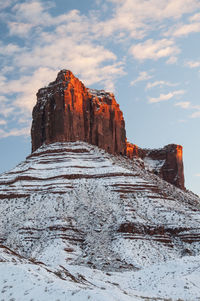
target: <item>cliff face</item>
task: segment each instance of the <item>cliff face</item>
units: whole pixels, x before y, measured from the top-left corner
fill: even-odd
[[[178,187],[182,189],[184,189],[184,176],[183,167],[182,150],[182,146],[173,144],[170,144],[161,149],[155,150],[146,151],[146,155],[144,159],[144,161],[146,157],[147,161],[152,158],[152,162],[162,162],[161,165],[160,169],[153,171],[156,173],[161,177],[168,182],[173,184]]]
[[[80,80],[73,75],[71,71],[65,70],[61,70],[58,74],[56,80],[46,87],[39,90],[37,94],[37,103],[33,110],[33,119],[31,132],[32,140],[32,151],[36,150],[43,144],[49,144],[57,142],[66,142],[83,141],[99,147],[112,154],[118,154],[125,155],[131,159],[135,157],[143,159],[146,167],[166,181],[184,190],[184,178],[182,156],[182,147],[177,145],[168,145],[162,149],[154,150],[147,150],[139,147],[126,141],[126,135],[124,117],[115,99],[114,95],[103,90],[94,90],[86,88]]]
[[[182,146],[174,144],[170,144],[162,148],[158,149],[143,149],[134,144],[127,142],[127,156],[131,159],[135,158],[134,157],[143,159],[147,169],[148,169],[166,181],[184,190],[185,189],[184,182],[184,174],[183,163],[182,150]]]
[[[74,76],[70,71],[63,70],[58,73],[57,79],[54,82],[50,83],[48,87],[40,89],[37,94],[37,103],[33,110],[33,120],[31,132],[32,140],[32,151],[34,151],[44,143],[49,144],[55,142],[84,141],[102,148],[108,152],[114,154],[125,154],[126,149],[125,136],[126,138],[125,125],[123,115],[115,99],[113,94],[100,90],[101,91],[87,89],[79,79]]]

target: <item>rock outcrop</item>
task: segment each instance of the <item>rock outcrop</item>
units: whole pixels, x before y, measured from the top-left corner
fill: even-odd
[[[185,189],[184,182],[184,174],[183,163],[182,150],[182,146],[174,144],[170,144],[162,148],[158,149],[143,149],[134,144],[127,142],[126,152],[128,157],[132,160],[134,157],[143,159],[146,167],[148,169],[166,181],[184,190]]]
[[[54,82],[50,83],[48,87],[40,89],[37,94],[37,103],[33,110],[33,120],[31,133],[32,137],[32,151],[34,151],[44,143],[48,144],[56,142],[84,141],[97,146],[113,154],[125,154],[126,149],[125,136],[126,138],[125,125],[122,113],[115,99],[113,94],[105,92],[104,90],[91,90],[86,88],[81,81],[77,78],[68,70],[63,70],[58,73],[57,79]]]
[[[39,90],[37,94],[37,103],[33,110],[33,119],[31,132],[32,140],[32,150],[33,152],[44,144],[49,144],[57,142],[66,142],[83,141],[99,147],[112,154],[118,154],[125,155],[131,159],[135,157],[143,159],[146,167],[166,181],[184,190],[184,178],[182,156],[182,147],[178,145],[169,145],[161,149],[155,150],[143,149],[134,144],[127,142],[126,137],[125,124],[123,114],[118,105],[113,94],[100,90],[89,89],[85,87],[83,83],[68,70],[61,70],[58,74],[56,80],[46,87]]]
[[[174,144],[170,144],[161,149],[148,150],[144,150],[145,155],[144,160],[145,161],[150,165],[150,169],[152,166],[154,173],[158,175],[165,180],[170,183],[182,189],[185,189],[184,182],[183,160],[182,157],[182,146]]]

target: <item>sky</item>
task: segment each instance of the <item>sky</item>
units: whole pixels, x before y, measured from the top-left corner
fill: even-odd
[[[129,141],[141,147],[150,148],[159,148],[171,143],[179,144],[183,147],[186,188],[200,195],[200,162],[199,157],[200,141],[199,137],[200,121],[200,0],[194,0],[53,0],[48,1],[36,0],[0,0],[0,115],[0,173],[9,170],[22,161],[31,151],[30,130],[32,109],[36,102],[36,94],[39,88],[43,87],[55,79],[60,69],[69,69],[88,87],[113,92],[125,117],[127,137]]]

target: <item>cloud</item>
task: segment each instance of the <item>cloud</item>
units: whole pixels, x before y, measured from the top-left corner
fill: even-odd
[[[13,106],[9,106],[9,105],[5,103],[1,103],[0,101],[0,117],[7,118],[12,115],[14,110]]]
[[[200,109],[190,115],[190,118],[200,118]]]
[[[11,43],[7,44],[9,45],[4,45],[1,41],[0,43],[0,55],[11,56],[15,54],[15,53],[19,53],[21,50],[21,49],[18,45]]]
[[[17,0],[8,0],[0,2],[0,8],[1,10],[5,9],[13,4],[17,2]]]
[[[130,48],[130,52],[136,60],[143,60],[150,59],[157,60],[164,57],[173,57],[180,52],[179,48],[174,44],[174,41],[166,39],[157,40],[149,39],[145,41],[145,42],[134,45]]]
[[[84,20],[89,24],[89,19],[86,17],[80,15],[78,10],[74,9],[67,13],[61,14],[57,16],[53,16],[48,12],[49,8],[55,7],[54,6],[53,2],[47,1],[46,0],[44,4],[42,1],[33,1],[29,2],[20,3],[15,5],[12,10],[15,15],[15,21],[9,22],[8,21],[8,25],[10,30],[10,34],[16,34],[23,35],[28,34],[30,30],[34,28],[38,28],[40,32],[42,28],[46,28],[54,26],[58,26],[64,24],[74,21],[74,26],[76,21],[79,23],[81,18],[82,24],[83,25],[79,27],[81,31],[84,26]],[[90,20],[92,23],[92,18]],[[75,29],[77,28],[72,28]]]
[[[192,22],[195,21],[199,21],[200,19],[200,13],[197,13],[195,14],[188,19]]]
[[[146,87],[146,89],[150,89],[158,86],[160,87],[165,86],[169,86],[174,87],[172,86],[177,86],[177,84],[175,83],[171,83],[167,81],[160,80],[160,81],[149,82]]]
[[[3,131],[5,130],[0,129],[0,138],[6,138],[10,136],[29,136],[30,134],[30,127],[26,127],[26,128],[19,129],[15,128],[8,131]]]
[[[12,10],[15,14],[17,20],[22,20],[28,22],[26,23],[31,23],[34,25],[40,25],[46,23],[47,27],[54,19],[46,12],[51,6],[52,8],[52,3],[48,1],[45,1],[45,4],[39,1],[31,1],[29,2],[19,3],[14,6]]]
[[[194,105],[190,103],[192,102],[186,101],[184,102],[180,102],[173,104],[176,106],[178,106],[182,108],[183,109],[185,109],[196,110],[188,117],[193,118],[200,118],[200,105]]]
[[[179,95],[181,95],[185,93],[185,91],[183,90],[175,90],[177,91],[170,92],[167,94],[160,94],[160,96],[155,98],[150,98],[149,102],[152,103],[158,103],[164,101],[166,101],[170,99]]]
[[[185,24],[181,25],[176,29],[174,31],[172,34],[174,37],[179,37],[186,36],[192,33],[196,33],[200,32],[200,22],[196,22],[196,23]]]
[[[114,8],[113,17],[105,23],[104,27],[102,23],[102,29],[107,36],[119,31],[119,32],[124,31],[128,32],[131,37],[137,38],[143,38],[149,32],[157,28],[158,24],[163,24],[167,20],[171,19],[173,21],[181,18],[185,14],[191,13],[196,9],[200,7],[200,4],[198,0],[159,0],[151,0],[147,1],[143,0],[110,0],[108,1],[114,4]]]
[[[7,121],[2,119],[0,119],[0,125],[6,125],[7,123]]]
[[[16,35],[20,37],[25,37],[29,34],[30,30],[34,27],[33,26],[32,24],[28,24],[20,22],[10,22],[8,23],[10,34],[11,35]]]
[[[179,102],[174,104],[174,106],[178,106],[184,109],[187,109],[191,107],[191,103],[187,101],[183,102]]]
[[[129,83],[133,86],[137,83],[141,81],[145,81],[151,79],[152,77],[152,75],[149,75],[148,72],[144,71],[142,71],[138,74],[140,75],[134,80],[130,82],[132,83]]]
[[[172,36],[176,38],[187,36],[190,34],[200,32],[200,13],[196,13],[196,14],[188,18],[187,22],[188,23],[184,22],[178,24],[174,24],[163,34],[166,36]]]
[[[190,68],[196,68],[200,67],[200,61],[188,61],[188,63],[187,61],[185,65],[189,67]]]
[[[178,60],[177,57],[173,56],[169,57],[169,59],[165,62],[168,64],[175,64],[177,61]]]

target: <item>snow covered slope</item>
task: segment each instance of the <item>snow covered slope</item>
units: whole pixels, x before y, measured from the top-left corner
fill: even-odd
[[[144,164],[140,159],[132,161],[123,157],[110,155],[94,146],[81,142],[73,143],[58,143],[42,146],[14,169],[0,176],[0,263],[1,267],[0,292],[3,300],[102,300],[143,300],[147,297],[151,300],[198,300],[200,296],[200,267],[199,263],[200,247],[200,199],[190,192],[185,192],[167,183],[143,168]]]

